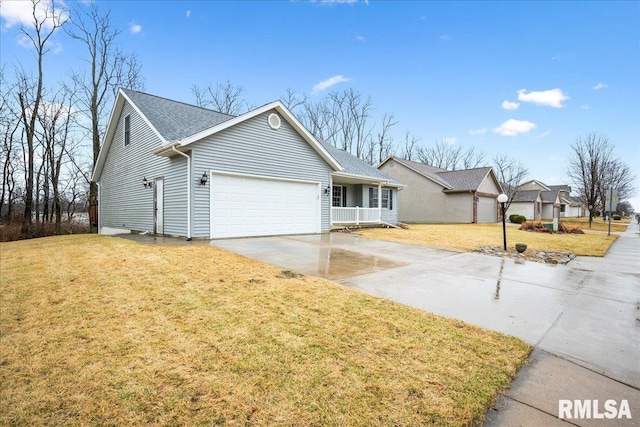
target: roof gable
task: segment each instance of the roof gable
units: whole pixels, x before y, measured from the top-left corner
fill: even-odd
[[[385,164],[391,160],[411,170],[441,186],[445,189],[452,189],[451,185],[442,179],[437,173],[447,171],[444,169],[438,168],[420,163],[396,157],[392,156],[387,159],[378,166],[378,170]]]

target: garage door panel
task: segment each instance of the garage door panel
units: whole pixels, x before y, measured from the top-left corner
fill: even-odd
[[[478,197],[478,223],[492,223],[497,221],[497,210],[496,199],[488,197]]]
[[[211,181],[211,238],[316,233],[320,231],[320,205],[318,184],[314,183],[252,177],[213,174]]]

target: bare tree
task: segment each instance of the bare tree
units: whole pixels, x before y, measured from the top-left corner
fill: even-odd
[[[30,79],[24,71],[20,73],[18,95],[21,111],[21,118],[24,126],[27,148],[27,152],[25,153],[27,170],[25,184],[25,206],[22,231],[26,233],[32,221],[34,180],[34,163],[37,116],[43,96],[43,58],[48,51],[47,42],[57,29],[61,27],[66,21],[66,13],[55,8],[55,2],[42,2],[38,0],[32,0],[32,27],[21,26],[20,33],[30,41],[35,49],[37,65],[37,75],[35,85],[31,84]]]
[[[0,192],[0,217],[2,217],[2,212],[6,203],[7,207],[6,218],[11,219],[14,205],[16,184],[17,179],[16,174],[16,165],[19,161],[18,150],[19,142],[17,141],[22,140],[21,116],[19,110],[15,105],[15,86],[6,81],[4,72],[4,68],[0,68],[0,85],[3,89],[0,93],[0,159],[2,178],[2,188]]]
[[[483,152],[476,153],[474,147],[465,149],[461,146],[453,144],[446,140],[437,141],[433,146],[421,148],[417,150],[417,156],[420,162],[438,168],[450,170],[475,168],[483,164],[485,156]]]
[[[287,88],[284,95],[280,98],[282,102],[288,110],[295,114],[297,110],[304,106],[308,99],[304,93],[300,98],[297,94],[293,89]]]
[[[567,173],[578,192],[579,196],[589,207],[589,228],[592,225],[595,209],[604,209],[606,188],[615,188],[622,191],[622,196],[629,196],[633,191],[632,182],[634,178],[627,165],[613,155],[614,146],[605,135],[590,133],[578,137],[571,147],[571,151]]]
[[[242,114],[254,107],[243,98],[244,88],[241,86],[233,86],[229,80],[225,85],[218,83],[214,86],[210,85],[203,89],[196,85],[192,86],[192,92],[196,101],[196,105],[206,108],[210,108],[216,111],[235,116]]]
[[[404,143],[401,154],[404,159],[412,161],[415,160],[418,153],[419,148],[418,144],[420,140],[417,136],[413,135],[412,136],[408,130],[405,133]]]
[[[503,188],[503,190],[508,197],[508,199],[505,205],[505,209],[508,209],[519,190],[519,187],[522,183],[529,173],[528,168],[520,161],[505,154],[500,154],[493,158],[493,168],[497,178]]]
[[[73,86],[67,90],[75,90],[79,94],[78,101],[84,114],[90,118],[90,125],[86,130],[90,133],[92,144],[92,168],[95,166],[102,143],[101,139],[108,120],[108,109],[115,98],[118,89],[122,87],[139,90],[144,89],[144,81],[141,75],[141,66],[135,53],[128,55],[118,48],[116,42],[121,31],[115,28],[112,23],[110,11],[101,11],[95,2],[88,6],[77,2],[73,11],[73,18],[66,29],[69,36],[83,44],[85,48],[85,55],[81,58],[88,64],[88,70],[77,72],[72,75]],[[97,196],[97,183],[91,183],[87,175],[91,195]]]

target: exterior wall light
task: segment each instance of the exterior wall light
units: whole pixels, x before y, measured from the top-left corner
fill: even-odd
[[[145,188],[151,188],[153,186],[153,182],[146,179],[146,177],[144,177],[142,183]]]
[[[324,190],[324,194],[327,195],[329,195],[331,190],[331,186],[327,186]]]
[[[208,181],[208,175],[205,171],[200,179],[200,184],[204,186]]]

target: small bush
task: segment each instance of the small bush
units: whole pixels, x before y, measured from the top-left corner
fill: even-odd
[[[613,216],[612,214],[612,219],[615,220],[621,220],[621,216],[618,214],[614,214]]]
[[[512,223],[519,224],[523,224],[525,221],[526,223],[526,217],[516,214],[514,214],[509,216],[509,221]]]

